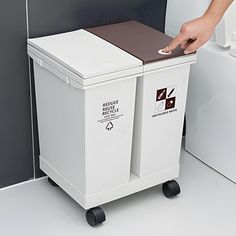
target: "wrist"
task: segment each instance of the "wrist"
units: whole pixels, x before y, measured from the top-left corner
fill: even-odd
[[[207,12],[201,17],[204,21],[208,22],[206,23],[212,25],[212,27],[214,27],[218,24],[222,17],[222,15],[220,15],[210,11],[211,12]]]

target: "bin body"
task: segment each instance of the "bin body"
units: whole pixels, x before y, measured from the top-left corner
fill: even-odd
[[[135,116],[135,120],[133,144],[132,165],[131,171],[140,177],[154,174],[179,165],[179,161],[181,145],[183,125],[189,73],[190,64],[185,65],[178,65],[171,68],[167,68],[145,73],[144,76],[138,78],[137,89],[137,94]]]
[[[130,171],[132,140],[136,85],[136,76],[133,72],[133,66],[131,75],[116,78],[115,72],[105,75],[105,81],[84,86],[64,74],[68,70],[68,76],[72,72],[55,62],[53,64],[51,59],[39,52],[35,57],[36,50],[30,48],[29,51],[33,52],[34,67],[37,109],[39,133],[40,153],[40,168],[71,195],[73,191],[82,196],[94,194],[124,183],[129,182]],[[141,62],[119,49],[116,50],[124,56],[121,60],[129,59],[137,64],[137,68]],[[108,43],[102,40],[102,49],[107,50],[114,46],[109,44],[108,49],[106,48]],[[106,62],[105,67],[99,59],[97,63],[102,65],[96,68],[106,68],[110,65]],[[88,40],[92,37],[94,41],[101,40],[90,34]],[[89,64],[91,59],[88,55],[87,59]],[[96,77],[92,77],[91,79],[96,81]],[[97,78],[101,80],[100,74]],[[52,40],[53,47],[55,45]]]
[[[78,189],[84,194],[90,194],[104,190],[113,186],[128,182],[130,171],[130,164],[133,120],[135,99],[136,78],[132,77],[124,81],[118,81],[105,85],[101,85],[82,90],[74,88],[67,84],[35,63],[36,94],[40,147],[41,152],[40,160],[50,165],[66,178],[68,182]],[[108,107],[103,104],[118,101],[114,106],[116,119],[109,121],[113,117],[105,118],[103,109]],[[111,130],[107,130],[106,126],[110,123],[114,126]]]
[[[154,29],[134,21],[129,21],[116,24],[86,29],[90,32],[104,39],[140,59],[143,63],[144,67],[143,76],[138,78],[137,86],[135,116],[135,120],[132,155],[132,164],[131,171],[138,176],[141,177],[154,174],[174,167],[179,166],[179,161],[184,117],[188,83],[190,64],[196,60],[195,55],[185,55],[182,49],[178,48],[169,55],[164,55],[157,52],[168,45],[172,39],[166,35]]]

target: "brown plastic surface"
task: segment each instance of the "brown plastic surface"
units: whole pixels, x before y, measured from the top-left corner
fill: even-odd
[[[171,53],[173,54],[167,55],[162,55],[157,52],[162,49],[168,45],[172,39],[172,38],[152,28],[138,22],[134,21],[127,21],[129,22],[118,23],[99,27],[89,28],[85,29],[89,32],[105,40],[122,49],[143,61],[144,64],[146,64],[159,61],[177,57],[185,55],[182,49],[178,48]]]

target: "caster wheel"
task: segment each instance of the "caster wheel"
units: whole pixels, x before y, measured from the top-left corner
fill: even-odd
[[[97,207],[89,209],[86,213],[86,219],[89,225],[93,227],[102,223],[106,220],[105,214],[101,207]]]
[[[48,182],[53,186],[58,187],[58,186],[49,176],[48,178]]]
[[[171,198],[178,195],[180,192],[180,187],[178,183],[174,180],[170,181],[168,181],[162,185],[162,189],[163,193],[167,198]]]

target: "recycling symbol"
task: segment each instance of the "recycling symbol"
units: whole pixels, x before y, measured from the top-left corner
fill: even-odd
[[[112,122],[109,122],[106,127],[107,130],[110,131],[114,128],[114,126]]]

